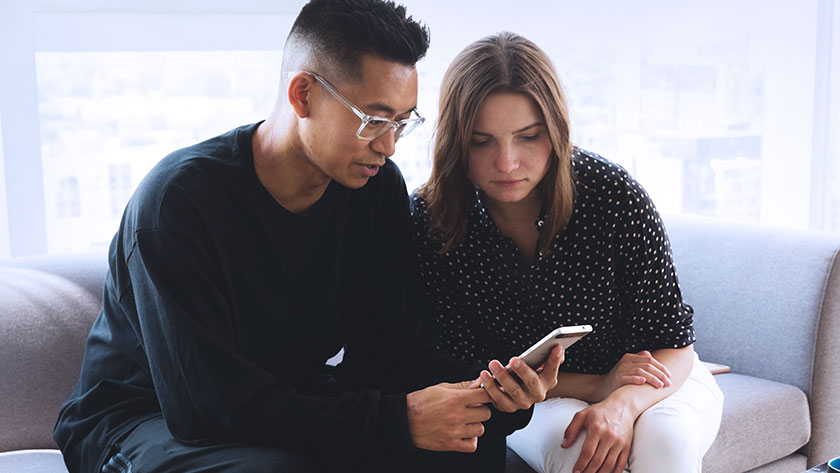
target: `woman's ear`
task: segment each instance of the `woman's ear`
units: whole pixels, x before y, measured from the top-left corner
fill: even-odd
[[[300,118],[307,118],[310,114],[310,96],[311,88],[314,82],[312,77],[305,73],[298,73],[291,78],[287,89],[287,99],[295,113]]]

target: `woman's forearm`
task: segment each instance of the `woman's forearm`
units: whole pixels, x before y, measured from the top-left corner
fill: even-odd
[[[604,375],[598,375],[560,372],[557,377],[558,381],[556,386],[547,393],[547,398],[560,397],[566,397],[578,399],[591,403],[598,403],[615,393],[617,398],[632,400],[634,405],[634,409],[640,409],[639,414],[651,405],[668,396],[679,388],[687,378],[693,364],[693,346],[679,349],[661,349],[652,353],[655,358],[666,366],[672,375],[670,388],[655,388],[649,384],[641,385],[626,385],[610,393],[606,385],[608,381]],[[647,393],[637,396],[636,392]]]
[[[671,374],[671,385],[667,387],[657,388],[649,384],[637,385],[623,385],[605,398],[604,402],[616,402],[624,404],[633,414],[637,418],[651,406],[671,395],[682,386],[690,374],[694,361],[693,345],[678,349],[662,349],[652,352],[653,356],[668,368]]]
[[[579,399],[591,403],[602,401],[603,397],[600,393],[603,381],[601,375],[562,372],[558,372],[557,383],[555,387],[547,393],[547,398],[555,398],[555,397]]]

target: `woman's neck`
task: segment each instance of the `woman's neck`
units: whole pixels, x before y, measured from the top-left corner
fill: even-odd
[[[535,189],[531,194],[521,201],[512,203],[501,203],[485,197],[484,202],[486,208],[500,232],[505,236],[512,239],[519,250],[520,257],[526,264],[532,264],[536,257],[536,250],[539,237],[539,232],[534,222],[540,216],[541,202],[539,191]]]
[[[482,196],[485,207],[496,224],[500,227],[511,228],[530,229],[534,227],[535,220],[539,218],[542,205],[539,189],[535,188],[530,194],[520,201],[516,202],[499,202],[490,198],[485,194]]]

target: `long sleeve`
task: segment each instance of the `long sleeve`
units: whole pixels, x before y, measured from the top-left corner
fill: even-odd
[[[393,181],[382,185],[384,194],[374,198],[390,203],[382,220],[383,226],[374,243],[383,257],[376,259],[383,265],[370,272],[381,277],[375,287],[380,288],[370,324],[358,326],[346,348],[343,372],[347,378],[356,379],[359,385],[375,385],[388,392],[409,392],[442,382],[457,382],[476,379],[485,366],[478,362],[458,360],[437,346],[438,331],[436,323],[422,309],[422,292],[419,282],[419,272],[407,192],[401,175],[394,173]],[[507,435],[525,426],[530,420],[532,409],[509,413],[493,410],[492,418],[484,424],[488,435]]]
[[[370,389],[326,395],[303,393],[297,386],[303,361],[294,359],[276,360],[276,364],[288,366],[289,379],[281,379],[242,354],[254,348],[241,345],[236,302],[228,299],[224,280],[219,277],[223,270],[213,256],[213,240],[200,230],[203,226],[188,196],[173,189],[163,207],[158,228],[137,230],[135,243],[126,256],[131,288],[121,296],[133,298],[133,304],[123,301],[123,306],[136,307],[139,333],[155,392],[168,427],[176,438],[188,443],[217,442],[247,442],[272,444],[296,450],[321,450],[345,458],[361,458],[379,447],[394,450],[411,448],[406,425],[404,396],[383,394]]]

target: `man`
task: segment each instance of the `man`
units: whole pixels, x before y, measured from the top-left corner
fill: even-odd
[[[493,401],[477,382],[435,384],[475,379],[481,366],[455,362],[434,349],[415,309],[407,194],[401,174],[389,160],[398,138],[423,121],[416,110],[417,74],[413,66],[429,46],[426,29],[405,15],[405,8],[380,0],[313,0],[302,9],[285,44],[280,95],[268,120],[244,127],[166,156],[143,181],[128,204],[111,248],[102,310],[90,332],[79,384],[61,411],[54,434],[71,472],[391,471],[428,468],[500,470],[504,468],[504,436],[529,422],[530,410],[504,414],[484,405]],[[344,362],[333,370],[323,364],[343,346]]]

